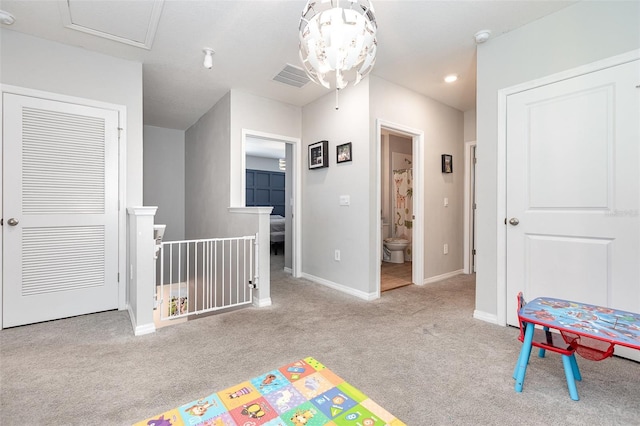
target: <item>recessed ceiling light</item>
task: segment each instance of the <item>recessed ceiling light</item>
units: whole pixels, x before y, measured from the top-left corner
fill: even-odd
[[[12,25],[15,21],[15,20],[14,16],[9,13],[5,11],[0,10],[0,23],[7,25]]]
[[[444,77],[444,81],[448,83],[452,83],[458,80],[458,75],[456,74],[451,74]]]

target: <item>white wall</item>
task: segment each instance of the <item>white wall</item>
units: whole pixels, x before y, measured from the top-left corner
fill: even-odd
[[[126,106],[126,156],[127,160],[126,179],[126,206],[140,206],[143,200],[142,177],[143,152],[142,97],[142,64],[105,55],[4,29],[0,31],[0,45],[2,53],[2,59],[0,63],[0,82],[7,84]]]
[[[147,206],[157,206],[158,210],[155,216],[155,223],[167,225],[163,241],[185,240],[185,131],[150,126],[144,126],[143,177],[143,203]]]
[[[424,131],[424,234],[425,248],[424,253],[425,279],[457,271],[463,269],[463,224],[464,166],[463,113],[460,111],[377,77],[371,77],[370,114],[371,120],[370,127],[375,130],[375,120],[379,119],[414,129]],[[441,154],[453,154],[454,173],[449,174],[441,173]],[[372,158],[375,165],[375,131],[372,130]],[[449,244],[449,254],[443,255],[443,247],[445,243]],[[443,197],[449,198],[449,207],[443,207]],[[370,179],[374,183],[375,175],[371,174]],[[375,216],[375,206],[370,210]],[[418,159],[414,154],[414,164]]]
[[[497,316],[497,258],[506,254],[497,252],[497,226],[503,226],[504,215],[497,213],[497,136],[498,132],[497,93],[501,89],[593,62],[632,50],[640,47],[640,2],[581,2],[478,46],[477,85],[477,194],[477,273],[476,310],[485,316]]]
[[[371,238],[370,205],[370,186],[376,183],[369,180],[370,172],[369,97],[369,80],[365,79],[357,85],[349,87],[340,92],[340,110],[335,110],[335,93],[331,92],[302,108],[302,139],[304,148],[302,154],[302,198],[302,259],[303,273],[315,279],[324,280],[327,284],[342,286],[345,291],[351,290],[362,296],[375,292],[375,280],[372,274],[369,248],[376,240]],[[307,149],[308,145],[322,140],[329,140],[328,168],[308,170]],[[352,142],[353,161],[336,164],[336,145]],[[350,195],[350,206],[339,206],[340,195]],[[341,250],[341,261],[334,261],[334,250]]]

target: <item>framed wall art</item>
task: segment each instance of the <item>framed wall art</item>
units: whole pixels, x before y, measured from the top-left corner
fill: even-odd
[[[309,169],[325,168],[329,166],[328,159],[328,141],[324,140],[308,145],[308,159]]]
[[[337,163],[349,162],[352,161],[352,144],[353,143],[349,142],[341,145],[338,145],[336,149],[337,155]]]
[[[441,160],[442,173],[453,173],[452,155],[444,154],[443,153]]]

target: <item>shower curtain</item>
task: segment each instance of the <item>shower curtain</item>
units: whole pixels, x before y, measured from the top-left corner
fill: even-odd
[[[412,184],[413,182],[412,169],[403,169],[393,170],[393,182],[394,193],[393,214],[394,219],[393,232],[393,237],[408,239],[411,243],[412,237],[412,227],[413,223],[412,218]],[[405,252],[405,260],[411,261],[411,246],[410,244]]]

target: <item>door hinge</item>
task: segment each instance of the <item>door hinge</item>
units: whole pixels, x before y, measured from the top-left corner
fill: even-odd
[[[473,208],[474,210],[477,209],[477,204],[475,203],[473,203]]]
[[[117,128],[118,132],[118,140],[120,141],[121,136],[121,132],[125,129],[119,127]]]
[[[117,282],[120,282],[120,273],[118,273],[117,276]]]
[[[476,255],[476,249],[473,249],[472,252],[473,255]]]
[[[3,218],[0,218],[0,226],[3,226]]]

